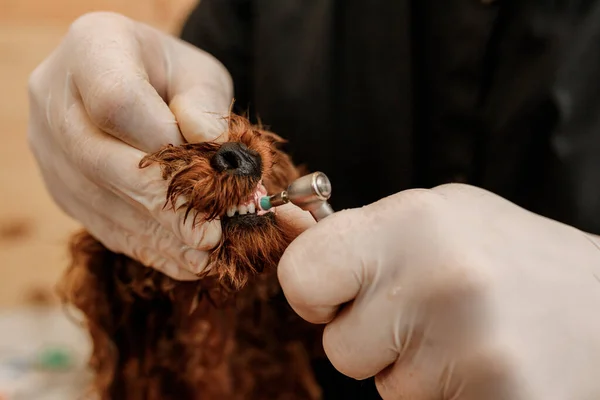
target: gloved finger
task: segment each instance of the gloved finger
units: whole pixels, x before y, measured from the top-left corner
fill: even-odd
[[[64,153],[70,156],[73,163],[89,180],[105,188],[136,207],[154,217],[162,226],[171,231],[183,242],[189,246],[201,250],[211,249],[219,242],[221,235],[220,221],[216,221],[194,224],[194,218],[185,218],[183,210],[175,211],[165,206],[166,202],[167,182],[163,180],[158,166],[155,165],[144,169],[139,169],[139,163],[145,154],[106,134],[93,125],[79,104],[73,104],[68,110],[61,132],[70,138],[62,143]]]
[[[313,323],[327,323],[333,318],[339,306],[353,299],[359,293],[365,276],[364,271],[363,257],[360,252],[363,246],[355,232],[363,232],[365,228],[364,220],[358,210],[344,210],[328,217],[304,232],[289,245],[281,259],[278,268],[278,278],[289,305],[304,319]]]
[[[174,259],[167,254],[161,252],[157,249],[148,246],[146,242],[140,236],[134,235],[128,235],[127,231],[123,231],[126,236],[130,238],[129,246],[122,252],[147,266],[158,270],[170,277],[177,280],[193,281],[199,279],[197,276],[180,264],[180,261]]]
[[[352,300],[375,279],[374,273],[377,265],[407,256],[423,253],[408,243],[419,244],[412,237],[416,228],[413,214],[423,214],[423,219],[435,221],[438,216],[432,214],[430,205],[442,201],[440,196],[425,190],[413,190],[399,193],[362,208],[340,211],[326,218],[302,234],[288,247],[281,260],[278,270],[279,281],[290,305],[302,318],[314,323],[327,323],[332,320],[340,305]],[[406,224],[412,224],[409,229],[399,231],[394,228]],[[390,236],[390,231],[394,231],[394,236]],[[427,243],[426,237],[423,243]]]
[[[519,370],[506,352],[492,345],[481,347],[476,345],[458,360],[448,358],[444,359],[438,357],[438,349],[432,346],[420,346],[421,358],[412,362],[397,362],[377,375],[375,381],[379,393],[383,399],[394,399],[400,396],[417,400],[433,400],[444,399],[477,400],[481,399],[498,400],[522,400],[534,398],[532,394],[527,392],[526,382],[519,381],[517,377]]]
[[[143,43],[138,42],[135,23],[127,18],[109,13],[95,13],[84,16],[74,23],[71,28],[69,45],[75,47],[70,51],[78,57],[72,63],[71,75],[67,80],[67,85],[71,85],[71,79],[83,102],[86,111],[95,125],[105,132],[144,152],[154,152],[166,144],[180,145],[183,141],[175,117],[159,93],[166,88],[154,88],[144,62],[145,47],[152,46],[153,41],[148,39]],[[157,65],[164,64],[166,60],[156,59],[152,61]],[[160,41],[160,37],[157,33],[154,37],[154,42]]]
[[[141,246],[136,241],[136,236],[116,224],[102,215],[90,211],[89,206],[83,203],[78,199],[73,197],[69,197],[69,190],[60,182],[56,182],[54,186],[56,190],[53,191],[53,195],[57,203],[62,206],[68,203],[68,214],[83,224],[87,231],[104,245],[108,249],[113,252],[119,254],[123,254],[133,259],[138,261],[144,265],[155,269],[174,279],[182,280],[195,279],[194,275],[180,267],[177,262],[160,254],[149,247]],[[42,170],[42,174],[47,173]]]
[[[323,345],[325,353],[332,364],[337,370],[347,376],[360,380],[374,376],[388,366],[395,362],[399,355],[400,345],[396,329],[411,330],[410,313],[397,298],[391,301],[388,288],[369,288],[360,292],[355,300],[343,307],[333,320],[326,326],[323,335]],[[401,320],[404,326],[397,326]]]
[[[374,376],[394,362],[415,365],[422,369],[427,365],[440,365],[439,357],[453,358],[468,348],[475,346],[485,337],[487,306],[485,287],[480,280],[473,278],[468,265],[472,260],[462,257],[455,268],[452,250],[439,248],[433,249],[422,248],[420,259],[410,258],[411,263],[407,264],[404,257],[381,259],[367,267],[368,273],[365,284],[357,297],[330,322],[325,329],[323,339],[324,350],[332,363],[340,372],[357,379],[363,379]],[[411,232],[416,238],[415,242],[402,241],[403,246],[414,248],[425,240],[417,229]],[[414,262],[421,266],[419,274],[410,274]],[[428,271],[427,265],[445,265],[449,266]],[[421,349],[416,343],[427,343]],[[450,243],[448,247],[454,247],[454,243]]]
[[[161,254],[181,268],[186,269],[193,273],[197,273],[203,270],[206,266],[208,254],[185,245],[171,232],[164,228],[147,213],[141,212],[112,193],[94,184],[69,163],[67,157],[59,155],[63,150],[56,147],[49,136],[39,136],[37,146],[32,146],[33,154],[48,167],[41,171],[45,178],[45,182],[54,182],[48,188],[58,204],[68,214],[78,219],[88,217],[88,213],[96,213],[105,221],[110,221],[129,238],[135,236],[139,238],[138,247],[147,247]],[[97,236],[100,241],[104,241],[115,236],[109,231],[107,237]],[[126,247],[127,241],[120,245]],[[40,147],[46,151],[39,152]],[[83,224],[88,228],[92,227],[87,224]],[[113,249],[118,244],[113,244]],[[78,211],[78,215],[73,214]]]
[[[99,214],[89,212],[85,205],[78,200],[71,200],[70,209],[72,215],[86,226],[86,230],[106,247],[114,253],[123,254],[135,260],[148,267],[155,269],[176,280],[195,280],[199,279],[192,273],[183,267],[181,263],[154,248],[147,246],[147,243],[140,243],[140,237],[130,232]]]
[[[144,214],[111,193],[93,184],[69,165],[64,165],[65,161],[62,161],[63,165],[57,165],[63,180],[55,182],[51,190],[60,205],[68,204],[68,213],[79,220],[90,221],[83,224],[88,230],[100,230],[95,237],[103,243],[109,241],[105,245],[114,251],[124,253],[143,263],[154,263],[153,267],[157,266],[171,270],[170,275],[174,277],[175,269],[183,269],[187,272],[177,272],[178,276],[188,276],[187,280],[205,268],[208,260],[208,254],[185,245],[172,234],[149,216]],[[90,223],[101,223],[101,228],[95,227]],[[57,158],[55,162],[60,163],[63,158]],[[69,182],[69,188],[64,182]],[[75,192],[69,189],[75,187]],[[43,171],[44,175],[50,171]]]
[[[395,399],[401,396],[413,400],[463,399],[463,398],[450,395],[446,395],[446,393],[456,393],[456,388],[451,388],[454,390],[445,390],[443,381],[440,383],[440,377],[433,374],[424,373],[421,367],[416,365],[395,363],[387,368],[375,377],[375,381],[378,392],[383,399]]]
[[[518,365],[522,365],[518,359],[522,349],[513,353],[505,345],[498,343],[493,343],[491,339],[485,346],[475,346],[459,360],[455,361],[452,365],[452,369],[445,369],[442,378],[443,388],[448,396],[447,398],[456,398],[462,400],[477,400],[481,399],[498,400],[526,400],[536,398],[534,386],[522,379],[522,370]],[[399,379],[407,382],[410,378],[408,374],[401,375],[403,371],[399,371]]]
[[[165,47],[166,57],[169,61],[169,105],[177,120],[183,137],[189,142],[219,141],[223,142],[228,140],[227,122],[233,97],[233,85],[231,77],[225,67],[210,55],[187,44],[177,39],[169,39],[172,43]]]
[[[111,193],[99,187],[94,188],[91,184],[85,184],[83,176],[78,187],[82,190],[87,187],[85,198],[78,198],[82,201],[91,199],[90,205],[101,217],[114,222],[118,229],[123,230],[130,239],[130,246],[142,249],[150,253],[155,253],[175,262],[178,267],[186,270],[193,274],[200,273],[206,267],[209,255],[206,251],[199,250],[184,244],[170,231],[166,229],[149,215],[141,212]]]
[[[316,224],[316,222],[310,213],[290,203],[288,203],[283,205],[276,208],[275,211],[277,216],[285,221],[289,224],[295,229],[299,232],[303,232]]]

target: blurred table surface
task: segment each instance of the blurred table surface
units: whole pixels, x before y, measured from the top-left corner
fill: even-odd
[[[22,306],[0,311],[0,400],[95,400],[95,396],[90,395],[89,389],[94,376],[88,366],[91,343],[86,331],[81,328],[81,315],[75,310],[68,310],[55,306]]]
[[[0,310],[24,305],[34,291],[51,291],[67,264],[67,238],[78,228],[78,224],[66,216],[52,201],[46,191],[28,147],[26,137],[28,113],[27,94],[27,82],[29,74],[58,44],[73,21],[79,16],[92,11],[114,11],[147,23],[167,32],[176,33],[197,0],[0,0],[0,86],[2,94],[0,103]]]

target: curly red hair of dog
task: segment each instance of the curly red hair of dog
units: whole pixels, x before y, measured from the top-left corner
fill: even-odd
[[[320,337],[323,328],[303,322],[288,305],[277,282],[276,267],[286,247],[300,233],[274,213],[229,216],[227,210],[250,199],[261,184],[270,193],[284,190],[299,174],[289,157],[279,149],[281,138],[252,124],[243,117],[231,114],[228,118],[229,141],[224,144],[210,142],[166,147],[142,160],[139,168],[159,164],[164,179],[168,181],[167,206],[185,209],[186,216],[198,221],[220,219],[223,238],[210,255],[209,264],[198,281],[177,281],[124,255],[111,252],[86,231],[76,235],[71,244],[72,262],[59,286],[63,301],[79,309],[85,317],[92,344],[90,364],[95,376],[92,390],[101,400],[230,399],[320,399],[320,389],[314,378],[310,363],[312,357],[322,354]],[[248,158],[254,173],[225,169],[223,162],[236,163],[233,146]]]

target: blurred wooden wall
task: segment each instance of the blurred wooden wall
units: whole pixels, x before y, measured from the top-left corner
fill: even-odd
[[[114,11],[147,23],[168,32],[176,32],[197,0],[0,0],[0,220],[0,309],[23,304],[37,290],[47,291],[52,289],[68,261],[66,254],[66,239],[79,226],[58,209],[47,194],[27,145],[26,134],[28,113],[27,96],[27,80],[30,73],[53,49],[60,41],[72,21],[82,14],[92,11]]]

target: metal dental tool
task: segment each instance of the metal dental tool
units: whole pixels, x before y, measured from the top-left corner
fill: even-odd
[[[323,172],[316,172],[299,178],[290,184],[286,190],[280,193],[267,197],[261,198],[260,205],[263,210],[267,210],[290,202],[304,210],[310,212],[314,219],[318,221],[330,215],[334,212],[328,201],[331,195],[332,187],[328,178]]]

